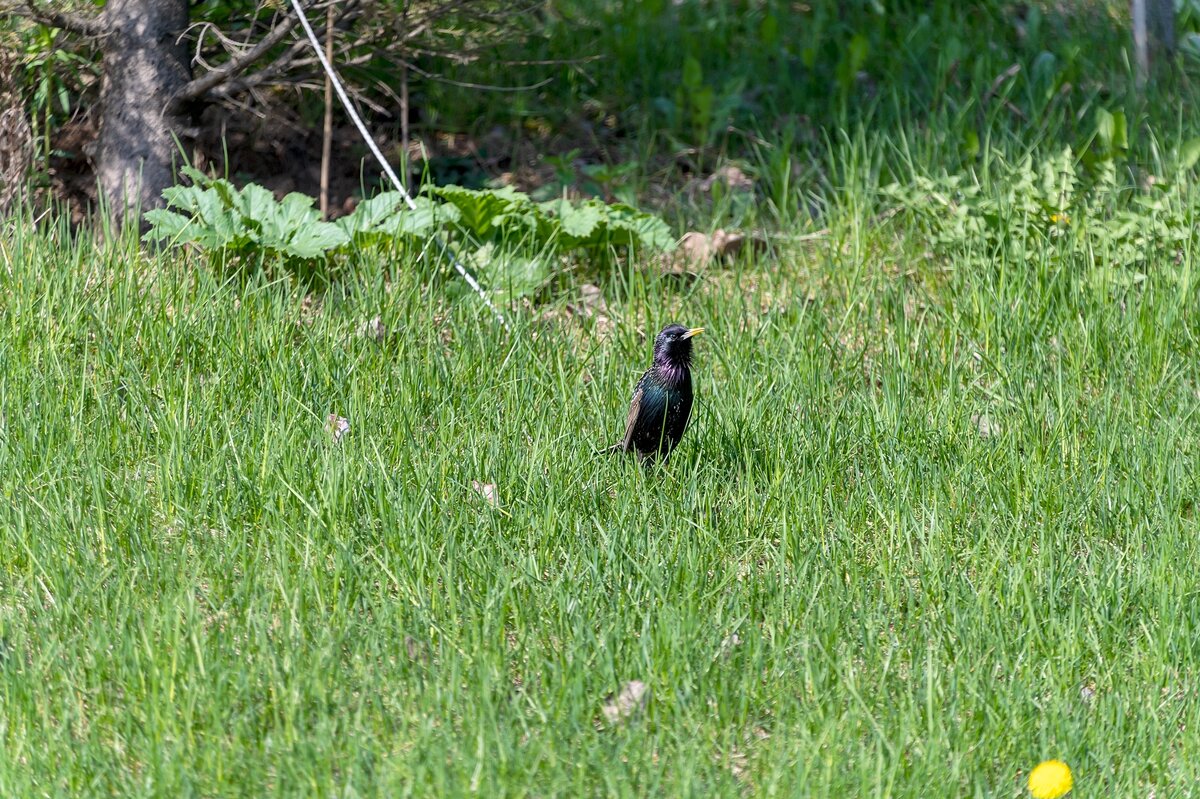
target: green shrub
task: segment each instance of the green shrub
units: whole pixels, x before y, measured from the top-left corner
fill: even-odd
[[[916,176],[906,184],[894,183],[882,189],[885,197],[915,221],[938,255],[989,259],[1000,253],[1017,260],[1042,256],[1092,267],[1114,283],[1138,282],[1157,267],[1176,263],[1184,249],[1200,243],[1196,222],[1200,201],[1194,189],[1188,160],[1195,161],[1193,149],[1184,147],[1175,173],[1169,177],[1146,176],[1137,187],[1119,179],[1116,161],[1106,158],[1089,171],[1081,165],[1069,147],[1037,163],[1029,155],[1013,165],[999,160],[986,184],[974,173],[936,177]]]
[[[609,205],[595,198],[575,204],[560,199],[539,203],[514,189],[472,190],[454,186],[433,187],[409,209],[400,192],[385,192],[360,203],[352,214],[332,222],[322,222],[309,196],[292,193],[277,202],[267,189],[252,183],[239,190],[226,180],[210,178],[190,167],[184,172],[194,185],[174,187],[163,192],[169,208],[150,211],[145,215],[151,226],[145,239],[175,245],[191,244],[210,257],[241,268],[329,273],[338,258],[351,250],[385,246],[422,246],[441,235],[454,253],[494,278],[504,294],[521,296],[536,290],[552,273],[551,265],[568,256],[603,258],[616,251],[640,250],[658,252],[673,247],[671,231],[661,219],[624,204]],[[503,260],[511,274],[494,274],[489,262]]]

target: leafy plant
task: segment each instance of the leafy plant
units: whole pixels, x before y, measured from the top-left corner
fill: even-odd
[[[458,209],[457,228],[475,238],[510,244],[524,242],[535,251],[550,247],[561,252],[580,250],[596,251],[614,247],[631,247],[655,252],[672,248],[673,238],[667,225],[659,218],[622,203],[607,204],[598,199],[590,199],[577,204],[560,199],[537,203],[524,193],[508,188],[493,190],[474,190],[453,186],[435,187],[429,191]]]
[[[426,197],[415,197],[415,208],[408,208],[401,194],[395,191],[382,193],[359,203],[353,213],[337,220],[333,224],[342,229],[350,240],[360,247],[381,244],[398,239],[410,238],[415,240],[426,239],[440,230],[443,224],[459,222],[460,214],[456,206],[437,203]]]
[[[296,267],[304,263],[325,258],[329,252],[348,243],[352,239],[343,226],[321,221],[319,212],[312,208],[313,198],[297,193],[289,194],[277,202],[271,192],[256,184],[249,184],[240,190],[227,180],[209,178],[194,168],[186,167],[182,172],[194,182],[192,186],[176,186],[163,191],[169,208],[148,211],[145,216],[151,227],[145,238],[154,241],[168,240],[172,244],[192,243],[204,250],[258,263],[277,260],[287,267]]]
[[[1102,160],[1090,176],[1078,164],[1070,147],[1036,164],[1030,156],[1012,165],[1001,163],[988,187],[973,175],[959,174],[933,178],[916,175],[909,184],[893,184],[884,188],[883,194],[912,216],[940,254],[955,257],[989,257],[1002,251],[1017,259],[1046,256],[1090,266],[1110,282],[1126,284],[1143,280],[1155,265],[1174,263],[1185,247],[1200,245],[1195,219],[1200,209],[1200,200],[1193,191],[1189,168],[1200,154],[1200,146],[1190,144],[1181,149],[1174,176],[1146,180],[1142,188],[1122,184],[1113,159]],[[1113,120],[1106,147],[1118,149],[1123,136],[1120,125]]]
[[[578,187],[584,194],[594,197],[631,203],[637,193],[630,180],[637,172],[640,165],[634,160],[613,164],[600,163],[583,165],[576,169],[575,162],[581,151],[577,148],[560,155],[546,155],[543,161],[554,170],[554,177],[535,189],[531,195],[532,199],[543,201],[561,197],[568,188]]]
[[[1176,0],[1176,31],[1179,38],[1179,48],[1181,52],[1190,58],[1200,60],[1200,0]]]
[[[59,30],[48,26],[32,23],[23,24],[17,15],[0,20],[0,50],[18,61],[20,66],[12,71],[12,78],[23,95],[30,121],[34,129],[35,158],[43,172],[49,167],[50,157],[64,154],[55,152],[52,142],[55,133],[69,120],[78,113],[81,99],[97,85],[98,74],[91,44],[73,42]]]
[[[637,173],[639,166],[638,161],[628,161],[617,164],[591,164],[583,166],[581,170],[585,177],[583,184],[584,191],[593,196],[608,200],[615,198],[631,204],[635,193],[632,186],[627,183],[628,179]]]
[[[504,293],[515,296],[531,293],[548,277],[549,261],[575,253],[602,256],[615,248],[660,251],[673,247],[671,231],[661,219],[624,204],[609,205],[595,198],[576,204],[561,199],[538,203],[515,189],[472,190],[456,186],[435,187],[415,200],[416,208],[409,208],[400,192],[385,192],[359,203],[353,213],[333,222],[322,222],[309,196],[293,193],[278,202],[268,190],[254,183],[239,189],[227,180],[211,178],[193,168],[183,170],[193,185],[173,187],[163,192],[169,207],[145,214],[151,227],[145,239],[178,245],[191,244],[213,256],[219,255],[243,265],[266,267],[278,265],[292,272],[309,270],[355,248],[422,244],[440,234],[459,256],[477,265],[494,260],[504,263],[509,274],[490,274]],[[505,258],[492,258],[503,249]]]
[[[740,110],[744,102],[745,79],[735,76],[724,82],[719,92],[705,79],[701,62],[693,56],[689,56],[683,63],[679,82],[671,97],[661,96],[655,100],[655,107],[667,117],[668,125],[690,139],[690,143],[703,149],[711,147],[727,129],[733,116]]]

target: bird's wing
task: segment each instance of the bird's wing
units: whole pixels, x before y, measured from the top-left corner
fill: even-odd
[[[627,424],[621,448],[626,452],[630,449],[640,409],[641,402],[643,394],[643,390],[640,385],[636,390],[631,401],[627,419]]]

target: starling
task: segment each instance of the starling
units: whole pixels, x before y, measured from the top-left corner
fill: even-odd
[[[664,459],[679,442],[687,426],[693,402],[693,393],[690,369],[692,350],[692,338],[702,332],[704,328],[689,329],[677,324],[664,327],[655,340],[653,364],[642,376],[636,386],[631,401],[623,441],[612,448],[627,452],[635,450],[643,460],[660,454]]]

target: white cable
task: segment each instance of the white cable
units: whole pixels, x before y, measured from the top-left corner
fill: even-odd
[[[315,34],[304,12],[299,0],[291,0],[292,5],[307,36],[319,60],[336,91],[342,104],[356,126],[360,134],[407,205],[412,211],[417,209],[416,204],[376,144],[354,107],[339,78],[325,55]],[[445,243],[435,234],[434,241],[448,258],[456,270],[480,297],[506,330],[511,330],[506,320],[477,281],[463,265]]]

